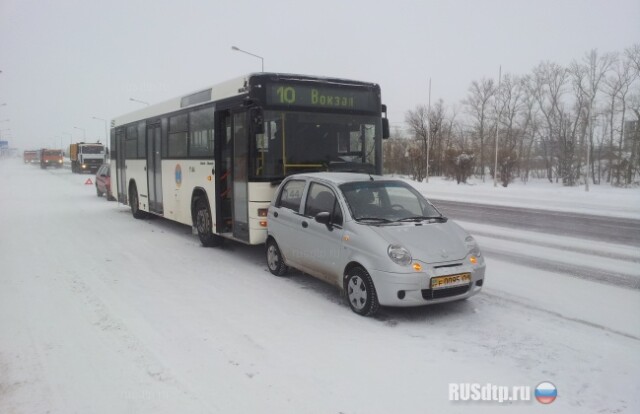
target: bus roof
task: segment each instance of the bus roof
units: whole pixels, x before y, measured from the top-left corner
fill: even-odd
[[[373,87],[378,87],[378,84],[344,79],[292,74],[270,73],[251,73],[228,81],[162,102],[157,104],[151,105],[133,112],[114,118],[112,122],[112,128],[124,125],[141,120],[160,116],[186,108],[241,95],[248,92],[248,85],[250,85],[252,78],[261,78],[275,80],[320,81],[330,83],[337,85],[355,85]]]

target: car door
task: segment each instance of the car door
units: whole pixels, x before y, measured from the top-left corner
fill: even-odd
[[[301,233],[303,217],[300,213],[302,201],[306,186],[306,180],[292,179],[285,182],[278,193],[275,203],[270,209],[268,221],[269,234],[274,237],[288,265],[296,267],[304,270],[304,262],[301,262],[300,253],[298,246],[303,236]]]
[[[338,284],[343,270],[343,259],[344,255],[342,241],[344,231],[342,227],[343,223],[343,214],[335,193],[329,186],[312,180],[305,195],[304,211],[300,229],[302,234],[297,246],[304,254],[304,260],[307,268],[310,273],[333,284]],[[331,214],[330,224],[319,223],[315,220],[315,216],[323,211]]]

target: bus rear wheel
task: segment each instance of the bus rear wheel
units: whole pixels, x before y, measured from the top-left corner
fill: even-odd
[[[195,204],[195,224],[201,244],[205,247],[217,247],[223,244],[223,238],[212,233],[212,218],[209,206],[205,199],[199,198]]]

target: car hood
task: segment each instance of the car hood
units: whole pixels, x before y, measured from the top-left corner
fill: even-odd
[[[468,252],[465,243],[465,237],[469,234],[455,223],[448,221],[444,223],[425,223],[418,225],[411,223],[396,225],[372,226],[371,229],[391,244],[400,244],[409,250],[413,259],[429,263],[434,263],[464,259]]]

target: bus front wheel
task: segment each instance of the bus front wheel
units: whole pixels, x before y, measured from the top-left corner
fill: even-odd
[[[139,200],[138,196],[137,189],[133,184],[130,193],[130,204],[132,215],[135,219],[142,219],[147,216],[146,212],[139,209]]]
[[[209,206],[205,199],[199,198],[195,205],[195,224],[201,244],[205,247],[216,247],[222,245],[223,241],[222,237],[213,234],[212,229],[212,218]]]

